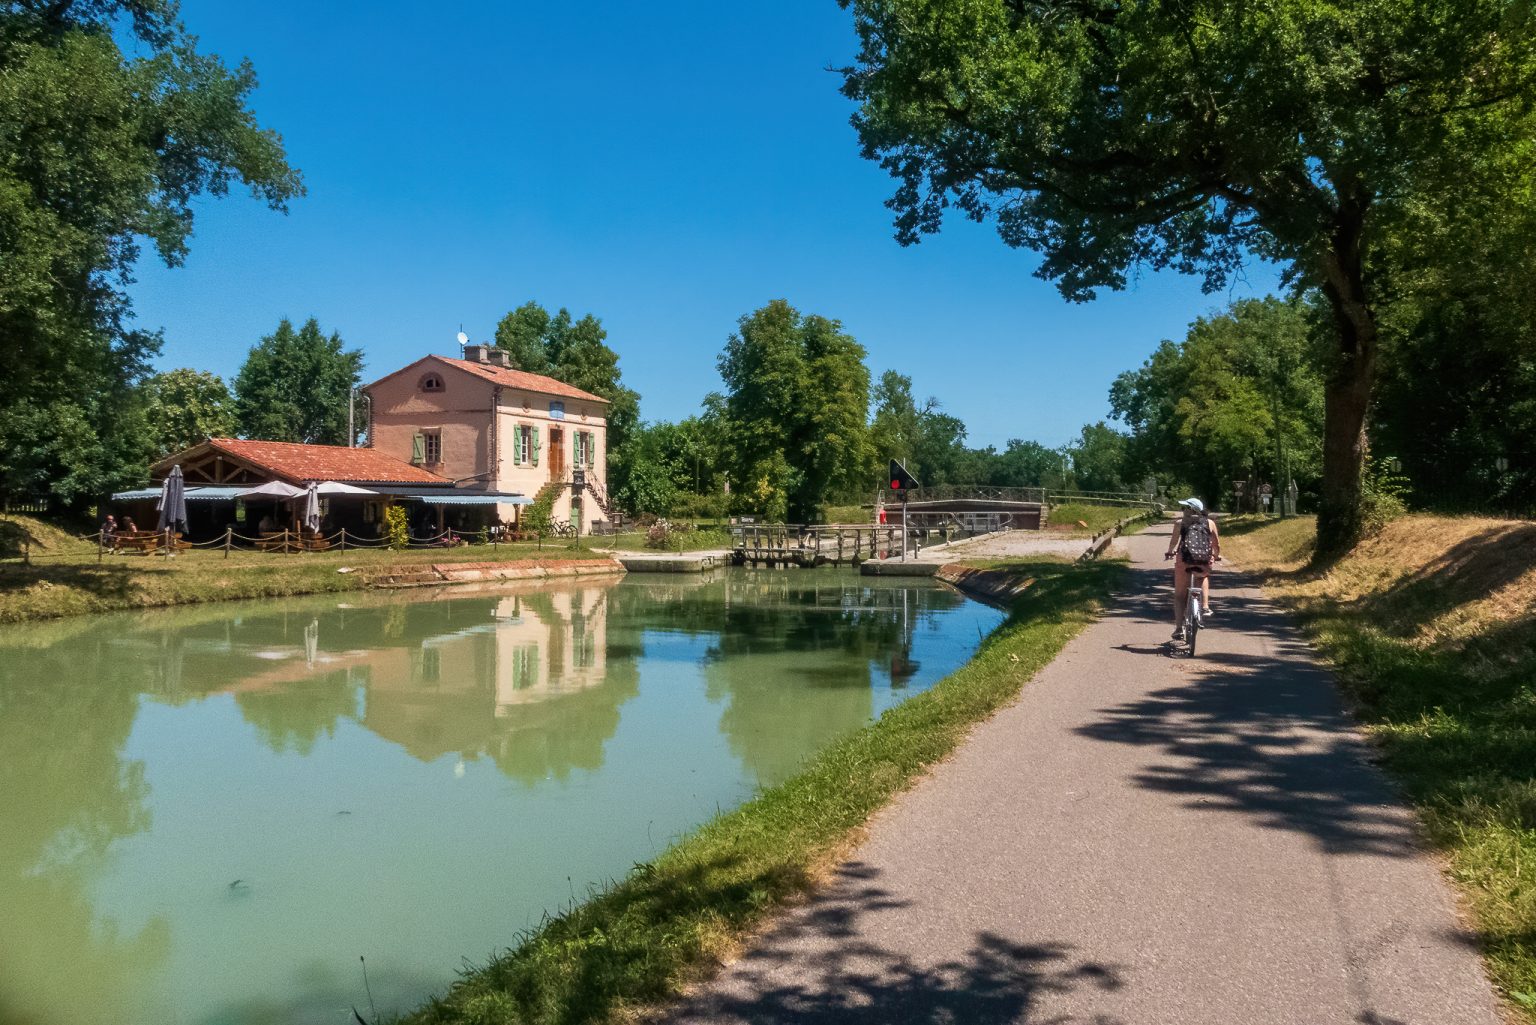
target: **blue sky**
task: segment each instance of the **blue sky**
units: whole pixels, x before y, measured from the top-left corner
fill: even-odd
[[[146,256],[133,291],[141,324],[166,331],[162,367],[191,366],[232,377],[248,349],[281,318],[315,317],[366,353],[369,380],[430,351],[456,355],[459,325],[476,341],[489,339],[501,315],[528,299],[601,317],[647,419],[680,419],[719,383],[714,360],[739,317],[775,298],[838,320],[867,347],[872,372],[897,368],[969,425],[972,444],[1002,444],[1012,436],[1058,445],[1107,412],[1106,389],[1116,373],[1138,365],[1162,337],[1181,337],[1188,321],[1230,300],[1275,288],[1274,269],[1256,263],[1230,291],[1204,296],[1194,278],[1147,274],[1129,291],[1074,305],[1032,274],[1036,256],[1004,246],[992,228],[956,220],[917,247],[898,246],[884,205],[893,183],[876,165],[861,159],[834,67],[849,63],[855,47],[848,15],[831,0],[551,4],[183,0],[183,17],[205,51],[253,62],[262,82],[253,102],[261,123],[279,130],[310,191],[284,217],[242,194],[200,202],[188,263],[171,271]]]

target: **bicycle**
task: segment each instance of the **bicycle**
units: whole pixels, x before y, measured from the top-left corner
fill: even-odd
[[[1186,657],[1194,657],[1196,649],[1196,639],[1199,631],[1204,626],[1202,608],[1205,590],[1208,585],[1211,569],[1213,564],[1187,566],[1186,570],[1189,574],[1189,584],[1186,594],[1186,607],[1183,625],[1184,640],[1187,647]]]

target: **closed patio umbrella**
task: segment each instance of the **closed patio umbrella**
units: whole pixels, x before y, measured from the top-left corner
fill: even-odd
[[[160,511],[157,531],[185,529],[187,518],[184,477],[182,469],[178,463],[165,480],[157,507]]]
[[[320,502],[318,494],[318,485],[311,483],[305,496],[302,517],[303,525],[312,532],[318,532],[320,527],[321,519]]]

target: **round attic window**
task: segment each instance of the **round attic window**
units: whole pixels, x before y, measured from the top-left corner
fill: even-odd
[[[429,373],[422,378],[419,385],[420,389],[425,392],[440,392],[444,390],[444,384],[442,379],[437,373]]]

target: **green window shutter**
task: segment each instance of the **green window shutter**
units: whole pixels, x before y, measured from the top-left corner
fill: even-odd
[[[418,432],[413,435],[411,463],[419,465],[425,462],[425,439],[424,434]]]
[[[514,426],[513,439],[513,458],[514,464],[520,465],[525,461],[524,448],[524,430],[520,425]]]
[[[595,468],[595,453],[596,449],[595,440],[595,433],[588,432],[586,436],[586,448],[587,466],[590,468]]]
[[[532,432],[532,445],[531,462],[536,468],[539,464],[539,458],[541,446],[541,441],[542,429],[535,427]]]

